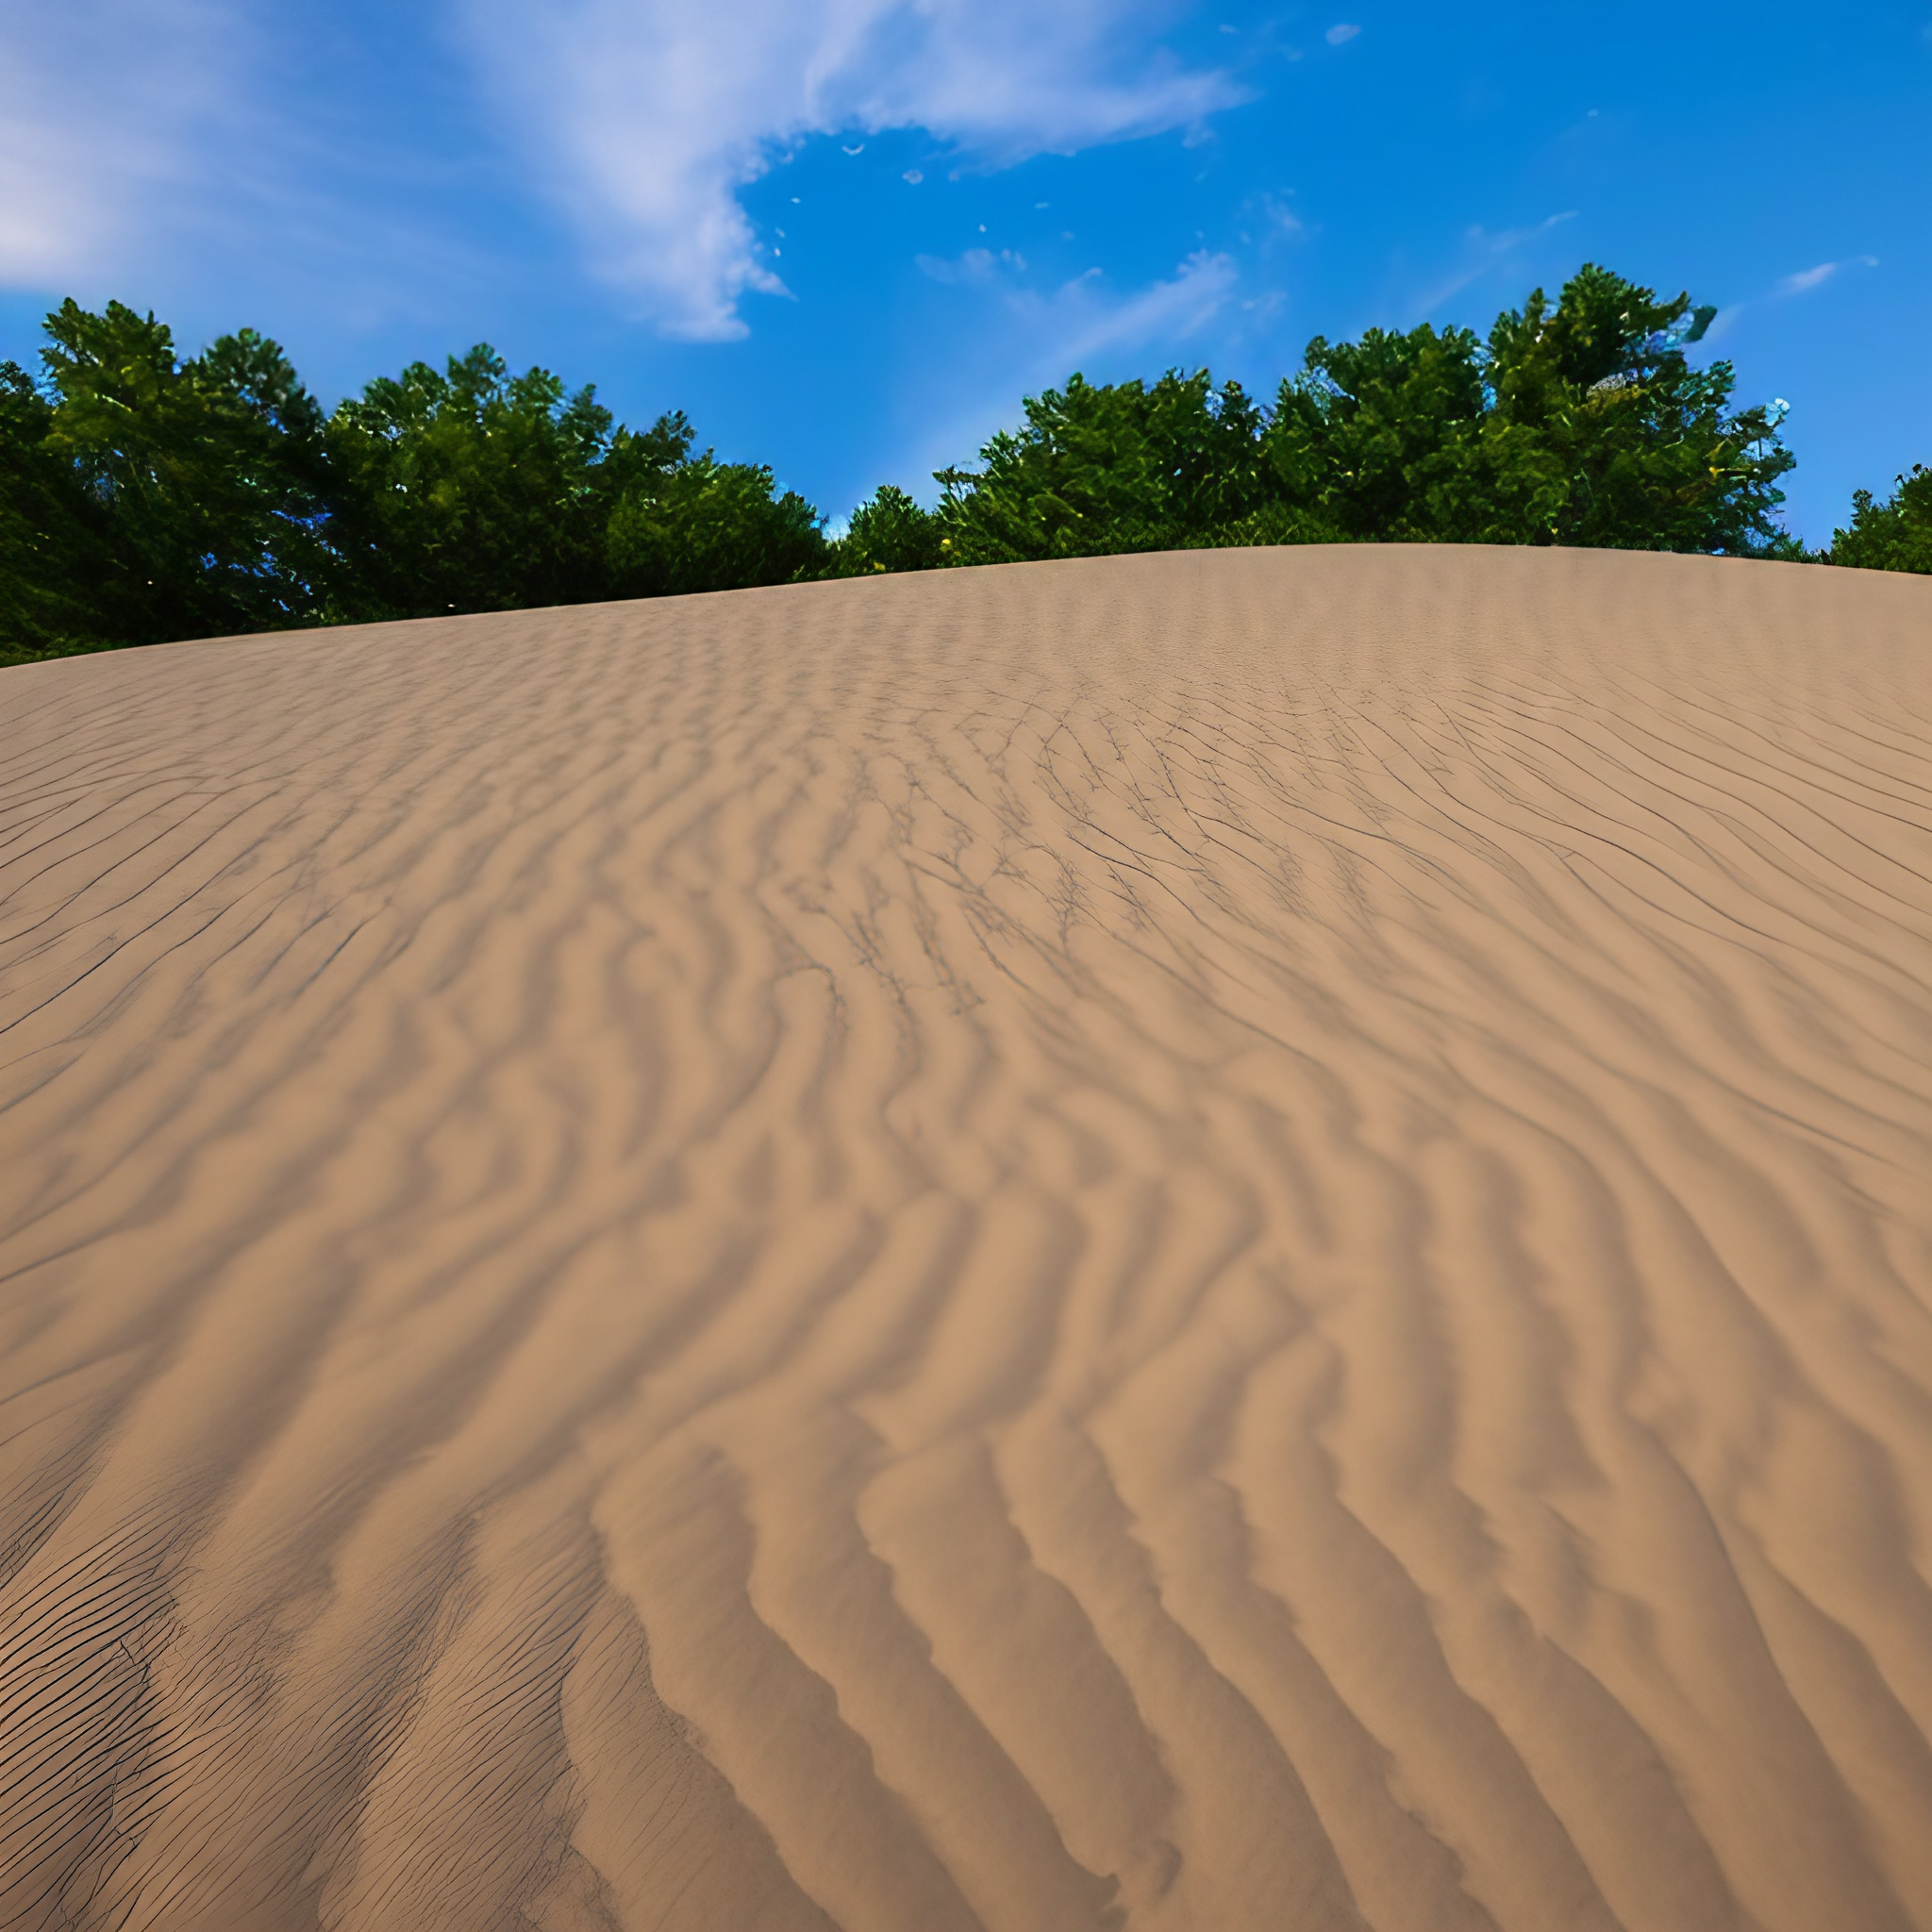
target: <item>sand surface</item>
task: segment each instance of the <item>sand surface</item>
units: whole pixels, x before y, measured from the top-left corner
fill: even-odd
[[[173,647],[0,672],[0,1924],[9,1928],[760,1928],[1903,1932],[1932,1914],[1932,582],[1792,566],[1615,555],[1366,548],[1133,558]]]

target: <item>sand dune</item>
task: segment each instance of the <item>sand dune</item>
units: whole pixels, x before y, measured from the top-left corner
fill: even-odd
[[[1196,1928],[1891,1932],[1932,1926],[1932,583],[1796,567],[1614,555],[1362,548],[1122,558],[174,647],[0,672],[0,1925],[26,1928]]]

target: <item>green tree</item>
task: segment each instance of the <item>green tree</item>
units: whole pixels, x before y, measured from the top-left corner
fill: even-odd
[[[1406,333],[1370,329],[1358,342],[1333,344],[1319,337],[1308,344],[1301,375],[1284,382],[1261,442],[1277,502],[1303,511],[1311,531],[1347,541],[1468,541],[1486,521],[1479,456],[1485,402],[1481,348],[1472,332],[1422,325]]]
[[[337,558],[328,612],[337,621],[362,621],[570,603],[607,594],[603,537],[609,506],[602,465],[612,440],[613,420],[589,387],[570,394],[559,378],[540,367],[512,377],[502,356],[482,343],[438,370],[420,360],[340,405],[326,425],[325,445],[337,511],[331,531]]]
[[[1693,370],[1684,349],[1701,339],[1716,311],[1681,294],[1668,301],[1606,270],[1588,264],[1564,288],[1554,309],[1539,289],[1522,309],[1500,315],[1491,334],[1485,376],[1491,399],[1483,426],[1481,482],[1472,497],[1487,499],[1488,521],[1471,532],[1482,541],[1751,555],[1779,546],[1777,480],[1795,461],[1776,440],[1782,407],[1729,409],[1736,375],[1727,360]]]
[[[1091,385],[1076,374],[1063,389],[1024,399],[1024,428],[997,434],[983,447],[979,472],[939,472],[948,561],[982,563],[1209,544],[1271,501],[1259,448],[1261,413],[1236,382],[1215,390],[1204,369],[1190,375],[1172,370],[1149,387],[1137,380],[1114,386]]]
[[[276,345],[250,330],[221,339],[198,358],[179,360],[168,327],[116,302],[95,315],[70,299],[46,319],[40,381],[8,364],[1,380],[0,614],[11,656],[280,627],[315,620],[325,560],[319,411]]]
[[[1835,531],[1825,560],[1840,566],[1932,574],[1932,470],[1916,464],[1909,474],[1899,476],[1891,498],[1876,503],[1872,492],[1861,489],[1854,493],[1851,527]]]
[[[694,432],[681,412],[672,412],[639,437],[621,432],[608,463],[610,507],[603,538],[610,596],[636,597],[741,588],[792,581],[820,575],[828,559],[820,513],[797,491],[776,492],[773,472],[767,466],[719,462],[710,449],[693,457]]]
[[[106,584],[113,576],[114,561],[105,506],[87,490],[74,463],[50,443],[56,405],[25,371],[11,361],[0,363],[0,664],[96,648],[107,640],[92,588]]]
[[[852,514],[847,535],[833,547],[832,573],[840,576],[924,570],[936,567],[946,560],[944,527],[939,516],[923,508],[909,494],[893,485],[883,485]]]
[[[589,387],[571,394],[558,377],[538,367],[512,377],[502,356],[484,343],[438,371],[420,361],[341,406],[328,423],[327,444],[339,508],[333,530],[341,560],[330,613],[343,619],[396,618],[744,587],[816,574],[825,549],[816,510],[795,492],[775,493],[771,470],[692,454],[693,430],[678,411],[639,433],[617,425]]]

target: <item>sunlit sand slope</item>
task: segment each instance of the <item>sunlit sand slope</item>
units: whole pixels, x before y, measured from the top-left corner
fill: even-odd
[[[11,1928],[788,1928],[1903,1932],[1932,1914],[1932,582],[1667,557],[1367,548],[1110,559],[169,648],[0,672],[0,1924]]]

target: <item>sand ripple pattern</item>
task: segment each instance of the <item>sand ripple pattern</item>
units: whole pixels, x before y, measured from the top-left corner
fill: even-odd
[[[1113,559],[160,649],[0,673],[0,1918],[16,1928],[742,1928],[1926,1932],[1932,1894],[1932,584],[1787,566],[1581,554],[1362,549]]]

